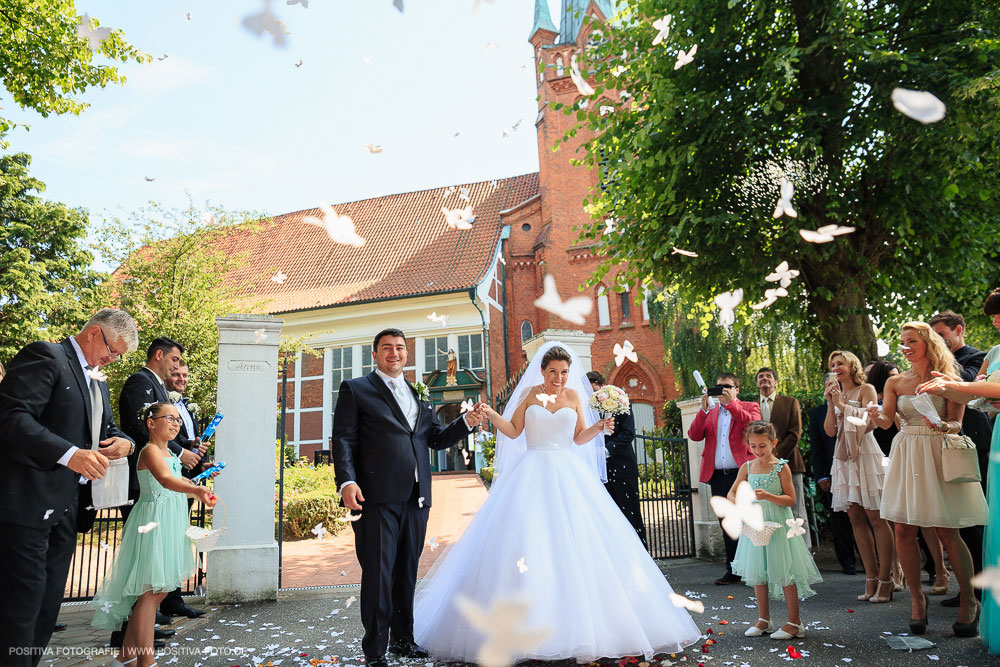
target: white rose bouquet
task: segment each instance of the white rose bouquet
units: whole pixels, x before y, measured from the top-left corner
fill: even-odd
[[[613,385],[605,385],[592,394],[588,402],[589,407],[598,411],[603,419],[610,415],[621,415],[630,413],[630,402],[626,392],[622,389]]]

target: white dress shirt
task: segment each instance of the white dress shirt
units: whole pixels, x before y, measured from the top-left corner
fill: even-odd
[[[184,400],[179,400],[173,404],[176,408],[182,421],[188,437],[193,441],[195,432],[193,422],[191,415],[183,401]]]
[[[714,464],[716,470],[735,469],[738,467],[731,450],[729,439],[732,421],[732,417],[729,411],[725,407],[720,404],[718,408],[717,435]]]

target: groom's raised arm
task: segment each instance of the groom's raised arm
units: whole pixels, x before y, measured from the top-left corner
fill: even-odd
[[[339,491],[343,486],[346,482],[356,482],[357,476],[355,462],[358,451],[358,418],[356,402],[350,385],[345,381],[340,385],[338,400],[335,409],[332,436],[332,453],[335,470],[335,479]]]

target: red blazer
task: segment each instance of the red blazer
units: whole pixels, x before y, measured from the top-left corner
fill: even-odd
[[[719,403],[707,413],[700,409],[689,429],[688,436],[691,441],[705,440],[699,482],[707,483],[715,470],[714,466],[719,410],[727,409],[731,416],[731,426],[729,435],[730,447],[736,462],[740,465],[754,457],[744,439],[744,431],[750,422],[761,419],[759,404],[752,402],[745,402],[735,399],[724,407]]]

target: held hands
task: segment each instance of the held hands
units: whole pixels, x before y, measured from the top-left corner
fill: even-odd
[[[475,427],[481,424],[487,417],[487,411],[488,407],[485,402],[480,401],[473,408],[473,409],[466,413],[466,420],[470,427]]]
[[[113,437],[100,442],[98,451],[108,459],[113,460],[123,458],[127,456],[132,447],[133,443],[125,438]]]
[[[341,493],[344,504],[349,510],[362,511],[361,503],[365,500],[359,486],[355,483],[351,483],[344,487]]]
[[[103,477],[108,467],[108,458],[98,451],[83,449],[78,449],[72,456],[67,463],[67,467],[89,480],[99,479]]]

